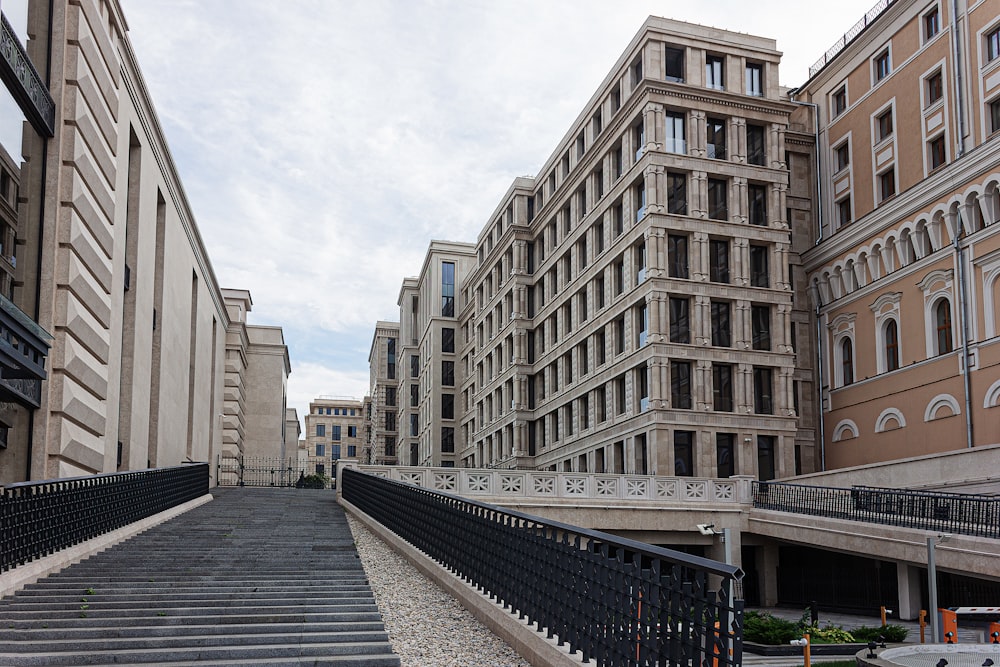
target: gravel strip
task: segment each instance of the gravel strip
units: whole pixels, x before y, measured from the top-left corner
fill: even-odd
[[[532,667],[525,660],[462,607],[455,598],[444,592],[349,514],[348,519],[362,564],[367,575],[393,648],[401,660],[402,667]]]

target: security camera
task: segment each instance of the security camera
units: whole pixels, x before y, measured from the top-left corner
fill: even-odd
[[[714,524],[698,524],[697,527],[699,531],[702,535],[715,535]]]

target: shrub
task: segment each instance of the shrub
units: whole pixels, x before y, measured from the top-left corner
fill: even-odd
[[[842,627],[829,624],[823,628],[816,626],[806,627],[803,631],[810,634],[810,641],[816,643],[854,643],[856,640],[852,632],[845,631]]]
[[[884,637],[884,641],[894,643],[902,643],[906,638],[908,633],[908,629],[899,625],[889,624],[884,627],[876,626],[863,626],[854,629],[850,632],[858,642],[865,643],[872,641],[879,641],[879,637]]]
[[[801,624],[775,617],[767,612],[750,611],[744,615],[744,640],[762,644],[775,645],[786,644],[793,640],[802,637]]]
[[[328,479],[325,475],[315,474],[304,476],[301,480],[301,488],[320,489],[326,488],[326,484]]]

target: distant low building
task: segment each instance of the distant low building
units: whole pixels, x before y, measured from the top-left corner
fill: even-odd
[[[344,458],[358,459],[364,446],[364,420],[363,401],[358,399],[320,396],[309,403],[309,412],[305,417],[305,440],[309,469],[315,473],[333,477],[337,460]]]

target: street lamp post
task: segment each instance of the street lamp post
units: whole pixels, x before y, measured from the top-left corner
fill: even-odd
[[[931,617],[932,643],[936,643],[940,641],[939,629],[937,584],[935,554],[935,548],[938,537],[927,537],[927,569],[929,597],[929,612]]]

